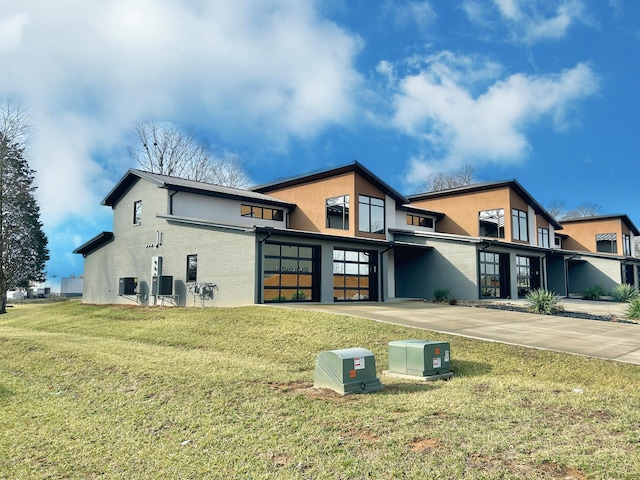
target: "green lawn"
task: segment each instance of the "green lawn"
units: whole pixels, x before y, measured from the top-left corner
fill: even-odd
[[[228,309],[161,309],[82,305],[76,301],[55,304],[16,306],[0,318],[0,479],[57,478],[388,478],[450,479],[467,478],[591,478],[640,479],[640,366],[618,363],[467,339],[347,317],[267,307]],[[324,350],[362,346],[374,352],[384,390],[372,394],[342,396],[312,388],[315,355]],[[388,341],[412,338],[450,341],[455,378],[447,382],[416,383],[386,376]]]

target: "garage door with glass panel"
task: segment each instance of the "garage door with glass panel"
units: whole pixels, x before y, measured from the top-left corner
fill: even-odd
[[[333,253],[333,271],[334,301],[377,301],[377,251],[363,251],[334,248]]]
[[[265,243],[264,250],[263,302],[308,301],[319,301],[319,268],[317,264],[319,256],[319,247],[302,245],[275,243]]]

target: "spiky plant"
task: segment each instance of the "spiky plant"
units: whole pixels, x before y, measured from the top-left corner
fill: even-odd
[[[618,285],[611,290],[610,295],[614,301],[628,303],[633,300],[639,296],[639,292],[633,285],[627,284]]]
[[[549,315],[555,314],[560,310],[559,306],[560,298],[556,293],[541,288],[531,290],[527,293],[525,298],[528,307],[533,313]]]

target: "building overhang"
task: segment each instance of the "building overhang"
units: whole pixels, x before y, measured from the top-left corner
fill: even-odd
[[[114,234],[110,232],[103,231],[73,251],[74,254],[80,254],[85,257],[92,252],[100,248],[114,239]]]

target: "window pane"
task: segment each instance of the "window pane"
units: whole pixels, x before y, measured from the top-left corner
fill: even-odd
[[[359,218],[359,230],[363,232],[370,232],[370,209],[368,204],[360,203]]]
[[[280,269],[280,259],[278,258],[265,258],[264,263],[264,267],[265,271],[279,271]]]
[[[241,216],[252,216],[252,207],[248,205],[241,205]]]
[[[300,272],[307,273],[311,273],[313,269],[313,262],[310,260],[302,260],[302,259],[298,261],[298,268]]]
[[[361,252],[353,251],[345,251],[345,260],[348,261],[352,262],[356,262],[360,259],[359,253]]]
[[[186,282],[197,282],[197,255],[187,255],[187,267]]]
[[[299,252],[298,254],[300,258],[313,258],[313,249],[310,247],[299,247]]]
[[[297,271],[298,263],[296,259],[290,259],[282,258],[281,263],[281,270],[284,272],[293,272]]]
[[[334,260],[344,260],[345,256],[345,251],[343,250],[334,250],[333,252],[333,256]]]
[[[284,217],[283,216],[283,210],[275,209],[272,212],[272,219],[278,221],[282,221]]]
[[[282,245],[281,248],[281,255],[284,257],[297,257],[298,253],[298,247],[296,246]]]

